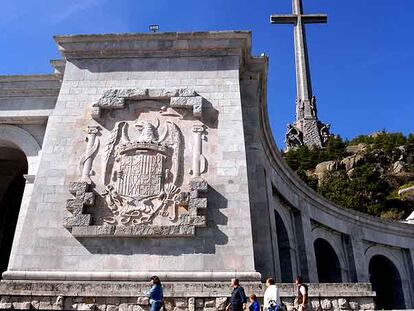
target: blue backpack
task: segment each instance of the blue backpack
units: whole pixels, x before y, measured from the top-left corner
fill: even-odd
[[[269,302],[269,306],[267,310],[268,311],[279,311],[281,310],[280,306],[275,302],[277,301],[272,300]]]

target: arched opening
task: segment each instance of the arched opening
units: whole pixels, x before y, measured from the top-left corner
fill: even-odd
[[[276,223],[277,237],[279,257],[280,268],[281,274],[281,281],[288,283],[292,282],[293,278],[291,257],[289,237],[286,228],[282,219],[275,209],[275,219]]]
[[[325,240],[321,238],[315,239],[314,246],[315,254],[317,266],[318,279],[320,283],[342,283],[341,268],[340,263],[337,255],[331,245]]]
[[[405,304],[403,290],[400,274],[394,264],[389,259],[382,255],[374,255],[369,262],[369,270],[370,280],[373,289],[376,293],[376,297],[374,299],[376,305],[376,309],[405,309]]]
[[[28,166],[26,155],[16,146],[9,142],[0,140],[0,255],[0,274],[7,269],[15,231],[21,203],[25,186],[25,180],[23,175],[27,174]]]

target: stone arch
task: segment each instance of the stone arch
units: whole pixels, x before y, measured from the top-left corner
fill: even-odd
[[[342,282],[349,281],[348,276],[348,262],[345,255],[344,250],[342,246],[342,240],[339,234],[332,233],[328,230],[321,227],[317,227],[312,230],[314,244],[317,239],[321,239],[326,240],[332,248],[337,257],[339,261],[340,271]]]
[[[376,293],[376,297],[374,298],[375,304],[377,309],[401,309],[405,308],[404,294],[403,292],[401,278],[400,274],[393,262],[383,255],[374,255],[369,262],[369,270],[370,280],[373,289]]]
[[[14,235],[24,191],[26,181],[23,175],[27,174],[28,167],[27,158],[23,151],[14,144],[7,141],[0,140],[0,255],[0,272],[6,271],[8,264]]]
[[[13,144],[20,148],[25,154],[27,158],[29,167],[28,172],[29,175],[35,175],[38,169],[39,159],[41,148],[39,144],[33,136],[25,130],[16,126],[10,125],[0,125],[0,141],[8,142]]]
[[[379,246],[378,244],[367,249],[366,254],[366,258],[367,270],[369,274],[369,280],[372,284],[373,290],[377,292],[377,296],[375,300],[376,305],[376,309],[404,309],[409,297],[408,289],[409,287],[409,282],[407,279],[408,273],[401,259],[396,255],[394,250]],[[392,287],[391,296],[387,287],[390,283],[394,284]]]
[[[4,189],[0,189],[0,221],[0,239],[2,239],[0,246],[3,260],[0,263],[0,273],[6,269],[9,262],[12,262],[14,257],[12,246],[13,240],[18,240],[21,231],[21,227],[25,217],[33,189],[33,183],[38,169],[41,147],[31,134],[24,130],[18,127],[10,125],[0,125],[0,152],[3,157],[3,161],[7,166],[7,170],[2,168],[0,177]]]
[[[292,260],[294,258],[292,255],[292,238],[290,232],[286,223],[281,214],[277,209],[274,209],[274,214],[276,226],[277,239],[279,259],[280,268],[281,276],[281,282],[288,283],[292,282],[294,276]]]
[[[318,279],[320,283],[340,283],[343,281],[342,276],[342,272],[340,261],[336,251],[332,246],[326,239],[322,238],[315,239],[313,244],[314,246],[315,256],[317,268]]]

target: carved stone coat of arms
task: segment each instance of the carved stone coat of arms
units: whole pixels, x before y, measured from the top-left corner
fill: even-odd
[[[158,119],[155,125],[148,121],[121,122],[111,131],[111,135],[105,151],[107,160],[106,175],[110,177],[106,184],[106,190],[104,194],[108,205],[113,212],[113,216],[106,218],[104,223],[126,225],[130,223],[135,224],[149,223],[157,214],[172,220],[176,219],[178,205],[187,205],[186,194],[181,193],[177,185],[177,178],[182,170],[179,160],[182,150],[183,144],[180,130],[176,124],[170,121],[165,122],[164,134],[159,134],[160,123]],[[138,131],[136,140],[130,140],[130,131]]]
[[[88,126],[86,150],[80,160],[79,169],[80,178],[70,184],[70,191],[76,198],[68,200],[67,209],[72,215],[65,218],[64,224],[76,237],[103,237],[108,236],[131,237],[158,237],[190,236],[195,234],[195,228],[206,226],[205,213],[201,212],[207,207],[207,183],[202,176],[206,169],[206,160],[202,152],[204,126],[200,120],[202,113],[202,98],[192,91],[183,89],[163,90],[116,89],[107,91],[98,102],[92,106],[91,121],[92,125]],[[184,153],[186,144],[190,146]]]

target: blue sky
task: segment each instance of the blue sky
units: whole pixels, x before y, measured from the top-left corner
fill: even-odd
[[[193,31],[241,29],[253,31],[253,53],[258,55],[263,52],[270,56],[268,87],[268,102],[272,127],[279,147],[283,145],[285,125],[294,120],[295,86],[293,50],[293,34],[291,25],[269,25],[269,15],[273,13],[291,13],[291,0],[123,0],[2,0],[0,15],[0,74],[27,74],[52,72],[48,61],[59,57],[52,35],[57,34],[147,32],[148,24],[159,24],[162,31]],[[317,98],[319,117],[322,121],[332,124],[332,131],[346,138],[383,129],[390,131],[413,132],[414,120],[414,0],[350,0],[344,1],[304,0],[305,13],[328,13],[328,25],[308,25],[307,32],[312,75],[313,91]]]

